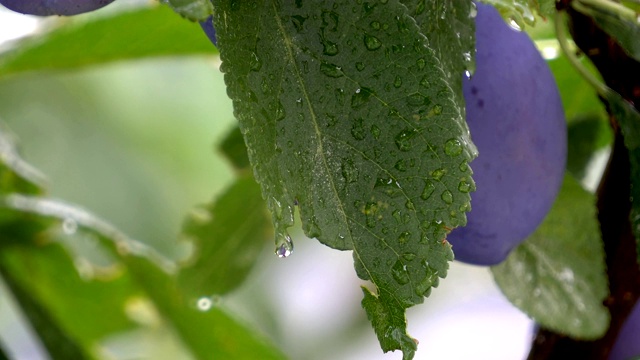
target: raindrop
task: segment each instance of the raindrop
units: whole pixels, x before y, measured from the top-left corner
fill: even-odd
[[[281,258],[285,258],[291,255],[293,251],[293,243],[291,238],[288,233],[284,230],[276,231],[276,245],[275,254]]]
[[[469,15],[469,18],[475,18],[477,15],[477,7],[475,3],[471,2],[470,4],[471,4]]]
[[[375,124],[371,126],[371,133],[376,140],[379,139],[381,131],[379,127]]]
[[[327,63],[322,63],[320,69],[323,74],[329,77],[336,78],[338,78],[344,76],[344,74],[341,67],[333,64]]]
[[[421,58],[416,61],[416,65],[417,65],[419,70],[425,69],[426,63],[425,59]]]
[[[411,261],[416,258],[416,254],[412,253],[404,253],[402,256],[405,260],[410,261]]]
[[[453,197],[452,193],[448,190],[442,191],[441,198],[445,203],[450,204],[453,202]]]
[[[366,131],[364,127],[364,120],[361,118],[357,118],[359,119],[355,119],[354,124],[351,130],[351,134],[355,140],[363,140],[366,136]]]
[[[449,139],[445,144],[445,153],[450,156],[456,156],[460,154],[463,150],[462,143],[457,139]]]
[[[359,171],[352,160],[350,159],[345,159],[342,163],[342,174],[346,182],[349,183],[357,182],[359,177]]]
[[[208,297],[202,297],[197,300],[197,305],[196,303],[198,310],[199,310],[203,312],[209,311],[211,309],[213,305],[213,301]]]
[[[367,49],[371,51],[375,50],[380,48],[382,44],[379,39],[373,36],[366,34],[365,34],[364,38],[364,42]]]
[[[406,231],[400,234],[398,238],[398,242],[401,244],[404,244],[408,242],[410,238],[411,234],[410,232]]]
[[[435,190],[435,185],[430,180],[426,180],[425,185],[425,186],[421,195],[419,196],[424,200],[430,199],[429,198]]]
[[[414,129],[405,129],[396,135],[395,139],[395,143],[397,147],[400,151],[409,151],[411,148],[411,140],[414,135],[418,132]]]
[[[512,16],[511,18],[510,16],[508,23],[511,28],[517,31],[522,31],[522,27],[516,19]]]
[[[379,30],[380,28],[380,23],[377,21],[372,21],[370,24],[371,28],[376,29],[374,30]]]
[[[467,193],[474,190],[473,187],[472,183],[467,182],[466,180],[461,180],[458,186],[458,190],[463,193]]]
[[[407,284],[410,280],[408,272],[405,265],[399,260],[397,260],[393,266],[392,269],[392,275],[397,282],[401,285]]]
[[[437,169],[431,172],[431,174],[430,174],[433,179],[437,181],[441,180],[442,177],[446,174],[446,170],[442,168],[438,169]]]
[[[443,109],[441,105],[437,104],[431,109],[432,114],[436,115],[440,115],[441,114]]]
[[[397,161],[394,167],[399,171],[403,172],[407,170],[406,161],[403,159],[401,159]]]
[[[284,107],[282,104],[283,103],[278,102],[275,109],[275,120],[278,121],[282,120],[285,118],[286,114]]]
[[[252,52],[250,56],[250,69],[253,71],[259,71],[261,68],[262,64],[260,59],[256,53],[254,52]]]
[[[356,62],[355,66],[358,71],[362,71],[365,67],[364,63],[360,62]]]
[[[407,97],[407,104],[411,106],[420,106],[429,104],[431,102],[428,97],[425,96],[419,93],[414,93],[408,96]]]
[[[65,218],[62,224],[62,228],[63,232],[67,235],[71,235],[75,234],[78,228],[78,225],[76,221],[72,218]]]
[[[368,102],[369,98],[373,93],[373,91],[367,88],[363,87],[362,88],[358,88],[352,96],[351,101],[351,107],[355,109],[360,107],[364,105],[364,104]]]
[[[397,76],[396,76],[393,84],[395,88],[397,88],[401,87],[402,83],[402,79],[399,75]]]
[[[339,51],[337,44],[334,43],[329,41],[325,41],[324,43],[323,41],[323,52],[325,55],[332,56],[336,55],[340,52]]]
[[[377,224],[377,218],[376,220],[378,209],[378,205],[377,203],[369,202],[371,203],[367,203],[364,209],[364,213],[366,217],[366,223],[367,227],[374,228]]]

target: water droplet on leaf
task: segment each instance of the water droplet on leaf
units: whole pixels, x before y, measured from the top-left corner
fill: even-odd
[[[379,39],[374,36],[366,34],[364,36],[364,42],[367,49],[371,51],[376,50],[380,48],[382,44]]]
[[[441,198],[445,203],[450,204],[453,202],[453,197],[452,193],[448,190],[446,190],[441,194]]]
[[[462,143],[457,139],[449,139],[445,144],[445,153],[450,156],[456,156],[460,154],[463,150]]]
[[[401,285],[407,284],[410,280],[408,272],[405,265],[399,260],[397,261],[396,261],[392,268],[392,275],[397,282]]]

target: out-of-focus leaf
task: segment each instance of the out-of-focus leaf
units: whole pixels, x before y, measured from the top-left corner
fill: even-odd
[[[207,206],[194,210],[186,220],[183,229],[183,234],[195,244],[194,261],[186,265],[179,273],[178,280],[185,294],[194,297],[209,296],[228,292],[241,284],[255,263],[257,258],[264,246],[268,236],[272,234],[271,223],[258,185],[251,175],[247,174],[237,180],[223,195]]]
[[[160,0],[164,3],[168,4],[175,12],[192,21],[203,21],[213,13],[213,7],[210,0]]]
[[[22,159],[19,155],[13,140],[2,122],[0,125],[0,195],[5,195],[12,192],[18,192],[28,194],[38,194],[43,191],[45,184],[44,176],[36,169]]]
[[[61,222],[72,220],[77,226],[77,231],[83,231],[95,236],[97,241],[121,260],[134,282],[150,299],[161,315],[174,330],[190,351],[199,359],[249,359],[258,356],[262,359],[285,359],[284,355],[265,341],[258,335],[229,316],[210,299],[193,297],[182,292],[175,276],[175,266],[160,256],[152,249],[127,237],[109,224],[81,209],[70,205],[48,199],[17,195],[13,195],[5,200],[5,206],[15,211],[38,215],[47,218],[57,219]]]
[[[134,11],[114,14],[108,17],[91,19],[86,22],[70,24],[45,33],[35,35],[19,42],[12,47],[0,54],[0,77],[28,71],[75,69],[84,66],[108,63],[113,61],[137,59],[149,57],[203,54],[214,54],[216,50],[203,33],[198,24],[186,21],[177,16],[167,6],[157,6]]]
[[[462,113],[463,106],[454,92],[446,74],[460,70],[453,63],[441,61],[438,56],[464,58],[458,47],[433,49],[428,38],[441,36],[451,28],[437,28],[430,34],[423,34],[406,7],[397,0],[355,3],[351,1],[248,2],[214,0],[214,17],[228,90],[245,139],[254,171],[273,216],[279,255],[286,256],[292,251],[286,228],[292,226],[294,209],[299,209],[304,233],[335,249],[352,250],[359,278],[372,281],[377,290],[366,294],[363,303],[384,351],[402,349],[405,359],[413,358],[416,343],[406,332],[405,309],[423,301],[440,277],[445,276],[453,256],[450,245],[444,239],[449,229],[465,224],[473,182],[467,163],[476,156]],[[467,24],[473,22],[468,5],[455,10],[466,15]]]
[[[102,338],[110,334],[132,328],[134,325],[124,312],[127,300],[138,293],[121,270],[113,274],[107,279],[86,279],[80,277],[71,257],[60,244],[54,243],[36,246],[31,239],[23,239],[24,243],[1,247],[0,264],[3,270],[3,277],[11,284],[11,288],[24,312],[30,319],[35,328],[39,325],[31,319],[29,301],[39,304],[40,316],[48,316],[50,323],[40,324],[44,327],[52,326],[60,328],[77,346],[81,352],[94,350]],[[49,329],[37,329],[40,337],[47,336]],[[59,344],[53,343],[47,347],[50,352]],[[75,357],[57,357],[52,353],[53,358],[70,359]]]
[[[612,130],[606,120],[596,115],[590,116],[582,116],[570,122],[568,126],[568,143],[567,170],[577,179],[582,179],[585,175],[589,161],[597,150],[604,148],[612,142],[613,136]]]
[[[587,192],[570,176],[565,176],[561,190],[551,210],[539,228],[523,243],[515,249],[503,263],[491,268],[497,284],[508,299],[542,326],[579,339],[595,339],[603,335],[608,328],[610,316],[603,302],[608,295],[608,289],[603,246],[596,217],[595,197]]]
[[[237,171],[243,171],[250,170],[250,164],[244,139],[238,127],[234,127],[234,129],[228,133],[220,145],[220,149],[225,156],[231,163]]]

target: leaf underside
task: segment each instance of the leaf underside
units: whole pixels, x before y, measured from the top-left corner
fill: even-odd
[[[249,2],[214,1],[215,21],[225,78],[247,146],[254,172],[272,214],[277,236],[286,236],[286,229],[293,224],[293,212],[297,205],[305,234],[335,249],[352,250],[358,277],[373,282],[377,291],[364,290],[363,304],[384,351],[401,349],[406,360],[413,357],[417,344],[406,332],[405,309],[422,300],[446,273],[453,254],[445,238],[450,229],[465,224],[473,183],[468,162],[476,155],[463,118],[463,106],[458,91],[462,77],[459,61],[445,62],[439,58],[463,58],[457,47],[439,47],[435,37],[452,29],[439,27],[427,35],[416,22],[420,15],[396,0],[373,2],[299,0],[294,2],[264,1]]]

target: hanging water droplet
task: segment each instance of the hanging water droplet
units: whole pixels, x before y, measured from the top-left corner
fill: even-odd
[[[456,156],[462,153],[463,149],[462,144],[458,139],[449,139],[445,144],[445,148],[444,150],[447,155],[452,156]]]
[[[364,36],[364,42],[367,49],[371,51],[376,50],[381,47],[382,44],[379,39],[374,36],[366,34]]]
[[[63,232],[67,235],[71,235],[75,234],[78,228],[78,225],[75,219],[68,217],[69,218],[65,218],[62,224],[62,228]]]
[[[197,300],[197,304],[196,305],[198,309],[199,310],[203,312],[209,311],[212,307],[213,305],[213,301],[208,297],[202,297]]]
[[[281,258],[285,258],[291,255],[293,251],[293,243],[291,238],[286,230],[276,231],[276,245],[275,254]]]
[[[448,190],[446,190],[441,194],[441,198],[445,203],[450,204],[453,202],[453,197],[452,193]]]
[[[516,18],[512,16],[512,17],[509,18],[508,25],[513,29],[520,32],[521,30],[522,32],[522,27],[520,23],[516,20]]]
[[[392,269],[392,275],[395,280],[401,285],[407,284],[410,280],[408,272],[406,266],[399,260],[397,260],[393,266]]]

